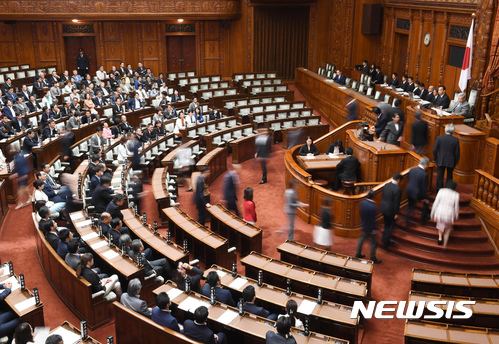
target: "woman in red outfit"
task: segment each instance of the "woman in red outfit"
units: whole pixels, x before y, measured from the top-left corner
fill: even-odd
[[[244,190],[244,194],[243,198],[244,198],[243,204],[244,212],[244,220],[254,225],[257,219],[255,208],[255,204],[253,201],[253,188],[248,187]]]

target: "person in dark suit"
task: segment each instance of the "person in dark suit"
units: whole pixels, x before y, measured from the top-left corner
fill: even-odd
[[[364,259],[365,255],[361,253],[362,247],[365,240],[368,239],[371,241],[371,254],[370,259],[376,264],[383,262],[376,258],[376,252],[377,244],[375,236],[375,232],[377,232],[376,221],[377,210],[377,206],[373,199],[374,195],[374,191],[370,190],[367,195],[367,199],[361,202],[360,207],[360,214],[363,231],[359,240],[355,257]]]
[[[352,156],[354,150],[350,147],[347,147],[345,150],[347,157],[341,160],[336,167],[336,172],[333,190],[337,191],[340,188],[342,180],[347,181],[358,181],[360,176],[360,163],[357,158]]]
[[[17,113],[16,115],[16,119],[10,123],[12,123],[12,126],[16,132],[20,132],[26,129],[27,127],[26,121],[23,119],[23,115],[21,113]]]
[[[101,184],[94,190],[91,202],[91,205],[95,207],[95,212],[100,213],[104,212],[111,201],[113,197],[113,190],[109,187],[111,183],[111,178],[106,176],[102,176],[101,180]]]
[[[43,228],[40,229],[45,233],[45,238],[51,247],[55,250],[56,252],[59,244],[59,237],[57,233],[57,224],[54,219],[49,219],[42,224]]]
[[[182,101],[181,96],[179,94],[178,90],[174,90],[174,92],[172,96],[171,97],[171,103],[173,103]]]
[[[330,144],[326,152],[326,154],[340,154],[345,153],[345,150],[343,146],[342,141],[343,140],[339,139],[332,144]]]
[[[202,294],[207,297],[211,297],[211,288],[215,288],[215,297],[216,301],[235,307],[236,305],[229,290],[224,289],[220,287],[221,283],[217,271],[212,271],[207,274],[206,281],[202,288]]]
[[[203,271],[197,267],[194,267],[186,263],[179,262],[177,269],[172,272],[172,279],[177,285],[180,289],[185,289],[185,279],[188,274],[191,281],[191,290],[196,292],[201,293],[200,281],[203,276]],[[186,273],[189,271],[189,274]]]
[[[272,313],[272,314],[267,310],[265,308],[256,306],[254,303],[256,296],[255,289],[253,285],[248,285],[250,286],[245,287],[242,293],[242,296],[244,300],[243,311],[253,314],[275,321],[277,318],[278,314]],[[238,306],[239,308],[239,303]]]
[[[107,206],[105,212],[109,213],[114,220],[114,218],[118,218],[123,221],[123,215],[120,209],[120,207],[124,204],[125,200],[125,196],[122,194],[115,194],[112,199]]]
[[[157,83],[157,87],[158,89],[162,87],[163,83],[166,83],[166,79],[164,79],[164,75],[163,73],[159,73],[158,77],[156,81]]]
[[[36,102],[35,97],[36,96],[32,95],[31,94],[29,102],[27,102],[27,105],[30,113],[36,112],[41,110],[42,109],[38,102]]]
[[[183,325],[179,324],[176,318],[171,315],[170,306],[170,298],[166,292],[160,292],[155,298],[156,308],[155,306],[152,310],[151,320],[158,324],[180,333],[184,333],[184,329]]]
[[[446,135],[439,136],[436,140],[433,149],[434,160],[437,166],[436,193],[444,186],[444,175],[446,169],[447,173],[446,183],[453,180],[453,171],[460,158],[460,152],[459,139],[451,135],[456,131],[454,125],[450,122],[445,128]]]
[[[415,87],[414,81],[412,76],[409,76],[408,79],[408,84],[406,89],[406,93],[407,92],[409,93],[414,91]]]
[[[392,72],[392,80],[389,82],[388,83],[389,86],[393,86],[398,87],[399,85],[398,74],[394,72],[393,74]]]
[[[43,133],[42,137],[44,141],[45,139],[49,138],[53,138],[57,136],[58,134],[58,130],[57,130],[55,121],[52,119],[51,118],[48,122],[48,125],[43,129]]]
[[[77,57],[77,69],[79,73],[82,77],[85,77],[88,73],[89,65],[89,61],[88,57],[84,54],[83,49],[80,48],[79,50],[79,54]]]
[[[367,60],[363,60],[362,65],[362,67],[360,69],[361,72],[367,74],[369,74],[369,67],[368,62]]]
[[[399,209],[401,200],[402,192],[401,187],[400,189],[399,184],[403,176],[397,172],[393,175],[392,181],[384,185],[382,199],[379,210],[383,214],[384,220],[384,230],[382,238],[382,244],[387,247],[395,243],[391,240],[391,236],[393,231],[394,222],[398,217]]]
[[[130,248],[132,250],[129,252],[131,259],[137,260],[139,255],[142,255],[142,262],[144,266],[144,273],[146,277],[153,275],[156,278],[160,279],[167,280],[171,278],[172,268],[166,258],[161,258],[156,260],[150,261],[147,259],[144,253],[144,245],[140,239],[136,239],[132,241]]]
[[[102,92],[101,91],[97,91],[97,95],[96,96],[93,100],[94,103],[96,107],[102,107],[107,105],[107,100],[102,96]]]
[[[375,71],[376,71],[373,77],[373,80],[371,81],[372,85],[379,84],[383,84],[384,82],[384,76],[381,71],[381,68],[378,66],[376,66]]]
[[[9,98],[6,102],[6,105],[3,107],[2,112],[5,115],[11,120],[13,120],[15,117],[15,111],[13,107],[13,103]]]
[[[344,75],[340,72],[342,71],[338,69],[337,71],[336,69],[336,74],[333,79],[333,81],[341,85],[345,85],[345,79],[346,81],[345,75]]]
[[[378,139],[385,128],[389,120],[388,116],[384,113],[382,113],[380,108],[376,107],[371,112],[377,116],[376,124],[371,128],[375,130],[374,131]]]
[[[393,114],[392,120],[388,123],[377,141],[384,141],[387,143],[396,145],[400,147],[400,142],[402,137],[404,124],[400,119],[400,114]]]
[[[414,167],[409,171],[406,189],[406,193],[408,200],[408,206],[406,216],[406,227],[409,227],[409,221],[411,213],[414,208],[416,201],[423,201],[423,209],[421,217],[422,222],[428,221],[429,215],[429,202],[427,194],[428,186],[428,175],[426,171],[429,165],[429,158],[423,157],[420,161],[418,167]]]
[[[407,74],[404,74],[402,77],[402,81],[399,85],[398,88],[401,88],[405,93],[407,90],[408,85],[407,78],[408,78]]]
[[[420,82],[418,80],[414,82],[414,86],[413,95],[415,96],[419,96],[421,91],[419,87]]]
[[[134,111],[142,108],[143,107],[141,102],[139,98],[139,94],[137,91],[135,94],[135,97],[129,100],[127,104],[127,106],[130,111]]]
[[[204,167],[200,169],[200,173],[201,173],[196,181],[194,197],[194,200],[198,210],[198,221],[201,225],[205,226],[206,211],[206,207],[209,207],[210,205],[205,197],[205,189],[206,179],[209,175],[210,172],[208,168]]]
[[[259,159],[260,161],[262,172],[262,179],[260,183],[261,184],[267,183],[267,170],[266,166],[268,158],[270,157],[271,149],[271,138],[269,132],[267,128],[259,129],[259,134],[255,139],[255,146],[256,150],[255,155],[255,159]]]
[[[212,110],[209,115],[209,119],[210,121],[220,119],[221,117],[221,112],[218,111],[218,107],[213,105]]]
[[[391,114],[399,114],[400,116],[400,121],[405,123],[405,114],[403,110],[399,107],[402,105],[402,101],[399,99],[395,99],[395,100],[391,109],[390,110]]]
[[[120,241],[121,236],[125,234],[123,229],[123,225],[122,221],[118,218],[113,218],[110,223],[110,229],[107,234],[107,235],[109,239],[113,244],[113,245],[118,246]]]
[[[123,113],[122,110],[122,100],[119,98],[117,98],[115,103],[112,108],[112,113],[113,111],[112,118],[114,124],[118,124],[120,123],[120,119]]]
[[[143,137],[146,142],[151,141],[156,139],[153,129],[154,128],[153,123],[149,123],[143,133]]]
[[[440,86],[438,90],[438,96],[436,97],[434,102],[435,106],[441,106],[442,109],[446,109],[449,108],[450,103],[450,99],[448,95],[446,93],[446,87],[444,86]]]
[[[296,340],[290,333],[291,325],[291,321],[289,317],[281,316],[276,322],[276,328],[277,332],[270,330],[266,333],[266,344],[296,344]]]
[[[26,154],[31,154],[32,152],[32,148],[38,145],[38,141],[35,137],[35,133],[33,130],[29,129],[27,132],[27,134],[23,142],[23,152]]]
[[[207,307],[201,306],[195,310],[194,315],[195,320],[186,320],[184,323],[184,335],[189,338],[198,342],[206,344],[223,344],[227,342],[225,334],[221,332],[214,334],[214,332],[210,330],[206,324],[206,322],[209,313]]]
[[[121,75],[119,76],[124,76],[127,72],[125,68],[125,64],[126,63],[122,62],[121,61],[120,66],[117,71]]]
[[[313,139],[309,136],[307,136],[306,141],[306,142],[300,149],[298,155],[303,156],[312,156],[319,155],[320,153],[316,146],[313,143]]]
[[[411,149],[415,151],[417,154],[421,155],[427,142],[428,138],[428,123],[420,118],[422,114],[421,110],[416,110],[414,114],[415,120],[411,125]]]
[[[428,90],[425,89],[425,84],[421,82],[419,84],[419,96],[422,100],[426,100],[428,96]]]
[[[163,129],[163,124],[160,122],[156,122],[153,131],[154,136],[159,139],[159,137],[165,136],[166,134],[164,127]]]
[[[428,88],[428,93],[425,99],[427,101],[433,104],[435,100],[434,91],[434,86],[432,85],[431,84]]]
[[[100,179],[103,171],[102,166],[101,166],[98,165],[93,167],[93,175],[91,178],[89,189],[87,196],[90,197],[92,197],[94,191],[100,183]]]
[[[223,191],[224,199],[227,204],[227,209],[235,212],[236,216],[239,216],[238,208],[236,203],[237,199],[237,190],[240,184],[238,175],[239,165],[231,164],[232,168],[225,175],[223,179]]]

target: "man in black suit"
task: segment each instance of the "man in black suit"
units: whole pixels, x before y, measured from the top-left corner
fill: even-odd
[[[194,200],[198,210],[198,221],[201,225],[205,226],[206,208],[211,206],[207,201],[205,194],[205,189],[206,179],[209,175],[209,171],[206,167],[200,168],[200,174],[196,181],[195,187]]]
[[[107,206],[105,211],[110,214],[112,218],[118,218],[123,221],[123,215],[120,209],[120,207],[124,204],[125,198],[126,197],[122,194],[115,194],[113,198],[109,203]]]
[[[271,312],[262,307],[257,306],[254,304],[256,297],[255,289],[253,285],[248,285],[250,286],[245,287],[242,293],[242,295],[244,302],[243,310],[249,313],[257,315],[275,321],[277,318],[278,314],[274,313],[269,313]],[[239,303],[238,306],[239,308]]]
[[[399,114],[400,118],[400,119],[403,123],[405,120],[405,114],[404,112],[400,107],[402,103],[401,99],[396,98],[393,104],[393,106],[390,110],[390,111],[392,115],[397,114]]]
[[[439,136],[436,140],[433,149],[433,154],[437,167],[436,193],[444,186],[444,173],[447,168],[447,176],[446,183],[453,180],[453,169],[458,162],[460,157],[460,152],[459,139],[451,135],[455,132],[455,126],[451,123],[445,127],[446,135]]]
[[[97,165],[93,167],[93,175],[91,178],[89,189],[88,194],[87,192],[87,197],[92,197],[94,191],[101,182],[100,182],[103,171],[104,170],[102,165],[98,164]]]
[[[23,118],[23,117],[22,113],[17,113],[16,115],[16,119],[11,122],[12,126],[16,132],[20,132],[26,129],[27,127],[26,121]]]
[[[411,93],[409,92],[413,92],[415,88],[414,81],[412,76],[409,76],[408,79],[408,83],[406,88],[406,92]]]
[[[47,139],[48,138],[53,138],[57,136],[58,134],[58,130],[57,130],[55,121],[53,119],[49,119],[48,124],[43,130],[43,134],[42,136],[43,140]]]
[[[31,95],[29,101],[28,103],[27,101],[27,105],[30,113],[35,113],[33,112],[41,111],[42,108],[41,107],[38,103],[37,101],[36,103],[35,96],[33,95]]]
[[[388,115],[384,113],[382,113],[380,108],[376,107],[371,112],[377,116],[377,120],[375,126],[374,124],[373,128],[378,139],[389,121]]]
[[[232,168],[226,174],[223,179],[223,190],[224,200],[226,201],[228,210],[233,210],[238,217],[239,214],[236,202],[237,200],[237,190],[240,185],[240,183],[238,175],[239,165],[232,164]]]
[[[29,129],[27,132],[27,134],[23,142],[23,152],[26,154],[31,154],[32,152],[32,148],[38,145],[38,141],[35,137],[35,133],[33,130]]]
[[[112,108],[113,114],[112,119],[114,124],[118,124],[123,113],[122,112],[122,102],[121,98],[117,97],[116,101]]]
[[[420,118],[422,114],[421,110],[416,110],[414,114],[415,120],[411,125],[411,150],[414,150],[417,154],[421,155],[427,142],[428,136],[428,123]]]
[[[382,244],[386,247],[393,244],[394,242],[390,240],[393,230],[394,222],[398,217],[399,209],[401,200],[402,192],[401,187],[400,189],[399,184],[403,176],[397,172],[393,175],[392,182],[386,183],[383,189],[382,199],[379,210],[383,214],[384,220],[384,230],[382,238]]]
[[[370,189],[368,193],[366,199],[361,202],[360,207],[360,214],[362,226],[363,230],[358,242],[355,257],[358,258],[363,258],[366,256],[361,253],[363,244],[363,242],[368,238],[371,242],[371,248],[370,259],[376,264],[382,263],[381,259],[377,259],[376,255],[376,251],[377,245],[375,234],[378,231],[376,223],[376,219],[378,208],[374,200],[374,192]]]
[[[434,103],[435,99],[434,94],[433,96],[434,86],[432,85],[431,84],[428,88],[428,93],[426,98],[425,99],[425,100],[431,102],[429,103]]]
[[[352,156],[354,150],[350,147],[347,147],[345,150],[347,157],[341,160],[338,164],[336,168],[336,174],[334,184],[334,190],[336,191],[340,188],[342,180],[347,181],[358,181],[360,176],[360,163],[357,158]]]
[[[266,164],[271,152],[271,138],[268,129],[264,128],[259,130],[259,134],[255,139],[255,146],[256,150],[255,157],[259,159],[261,164],[262,174],[262,179],[260,183],[261,184],[267,183],[267,171]]]
[[[388,84],[389,86],[393,86],[397,87],[399,86],[398,75],[398,74],[394,72],[393,74],[392,72],[392,79]]]
[[[101,184],[94,190],[91,202],[91,205],[95,207],[95,212],[100,213],[104,212],[111,201],[113,197],[113,191],[110,187],[111,182],[111,178],[105,176],[101,177]]]
[[[440,86],[438,90],[438,95],[435,100],[435,102],[434,102],[436,106],[441,106],[442,109],[446,109],[449,108],[450,103],[450,99],[448,95],[446,93],[446,87],[444,86]]]
[[[89,62],[88,57],[84,54],[83,49],[80,48],[79,50],[79,54],[77,57],[77,69],[79,73],[82,77],[85,77],[88,73],[89,66]]]
[[[286,316],[280,316],[276,322],[276,332],[271,330],[267,331],[266,336],[266,344],[296,344],[296,340],[290,333],[291,326],[291,322],[290,317]]]
[[[24,103],[25,102],[28,102],[31,95],[31,94],[28,90],[26,85],[24,83],[22,86],[22,89],[18,94],[19,97],[23,98]]]
[[[189,338],[198,342],[208,344],[223,344],[227,342],[225,334],[221,332],[216,334],[211,330],[210,330],[206,324],[206,322],[209,313],[207,307],[201,306],[195,310],[194,315],[195,320],[193,321],[189,319],[184,322],[184,335]]]
[[[375,71],[376,69],[376,72],[374,76],[372,81],[372,85],[379,84],[383,84],[384,82],[384,76],[381,71],[381,67],[380,66],[376,66]]]
[[[362,67],[360,69],[361,72],[367,74],[369,74],[369,67],[368,62],[367,60],[363,60],[362,65]]]
[[[399,85],[398,87],[402,89],[403,89],[404,92],[408,91],[407,90],[408,85],[407,78],[408,78],[407,74],[404,74],[402,77],[402,81]]]
[[[119,87],[119,83],[117,79],[116,78],[115,74],[110,74],[110,77],[109,82],[111,90],[114,91]]]
[[[425,84],[421,82],[419,84],[419,96],[422,100],[426,100],[428,96],[428,92],[425,88]]]
[[[429,158],[423,157],[420,161],[419,165],[413,168],[409,171],[407,184],[406,189],[406,193],[408,200],[408,205],[406,217],[406,227],[410,226],[409,225],[410,214],[414,208],[416,201],[423,201],[423,209],[421,217],[421,221],[424,222],[428,219],[429,211],[429,202],[427,194],[428,186],[428,175],[426,171],[428,167],[429,163]]]

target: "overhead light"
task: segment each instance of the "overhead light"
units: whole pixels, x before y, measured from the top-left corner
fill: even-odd
[[[183,19],[178,19],[177,21],[179,22],[183,22],[185,20]]]
[[[72,22],[76,22],[75,23],[79,21],[78,19],[73,19]]]

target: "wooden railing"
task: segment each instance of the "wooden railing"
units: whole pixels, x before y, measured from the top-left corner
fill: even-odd
[[[499,204],[498,203],[499,183],[499,179],[487,173],[482,170],[475,170],[475,183],[473,195],[473,198],[483,203],[494,210],[494,211],[498,211]]]

